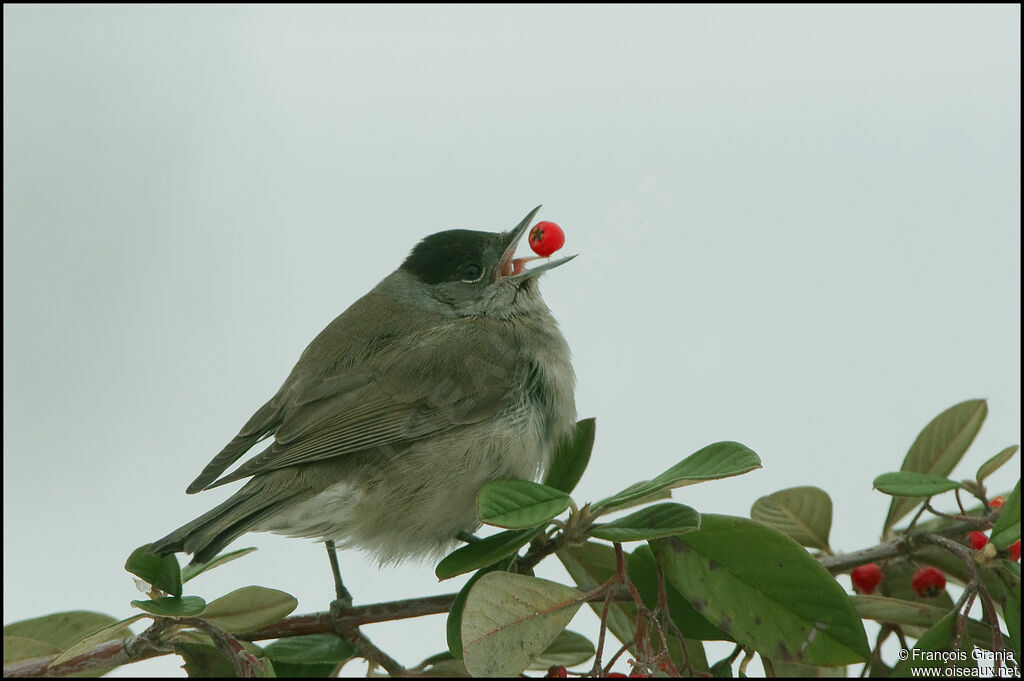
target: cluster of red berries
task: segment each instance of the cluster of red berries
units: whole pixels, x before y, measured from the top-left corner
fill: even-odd
[[[987,545],[989,538],[982,532],[976,530],[968,533],[966,540],[973,550],[981,550]],[[1018,540],[1006,548],[1007,556],[1011,561],[1015,562],[1020,560],[1021,541]]]
[[[945,589],[946,581],[942,571],[928,565],[916,571],[912,578],[911,585],[915,592],[922,597],[935,597]],[[882,580],[883,576],[881,569],[876,563],[869,563],[857,567],[851,573],[851,580],[855,591],[860,594],[871,595]]]

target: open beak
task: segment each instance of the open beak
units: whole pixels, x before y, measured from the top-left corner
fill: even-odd
[[[530,226],[541,206],[537,206],[514,228],[505,234],[505,249],[492,276],[495,281],[499,278],[505,278],[517,282],[538,276],[542,273],[564,264],[577,256],[574,255],[554,260],[528,270],[524,269],[525,263],[542,258],[538,255],[524,258],[514,258],[515,251],[522,236]]]

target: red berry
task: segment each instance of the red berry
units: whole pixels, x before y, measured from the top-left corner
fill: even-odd
[[[1010,560],[1016,562],[1020,560],[1021,550],[1021,540],[1017,540],[1016,542],[1007,547],[1007,553]]]
[[[548,221],[541,221],[534,226],[530,231],[528,240],[531,249],[541,257],[547,257],[554,253],[564,245],[565,239],[563,231],[556,223]]]
[[[998,509],[1002,508],[1005,503],[1005,498],[1000,495],[990,500],[989,504],[990,508],[994,509]]]
[[[551,665],[547,671],[546,677],[555,678],[567,678],[567,671],[565,667],[560,665]]]
[[[974,530],[968,533],[967,538],[970,545],[973,549],[978,550],[982,549],[988,543],[988,537],[982,532]]]
[[[868,595],[872,594],[875,589],[882,579],[882,573],[879,567],[876,563],[868,563],[857,567],[851,573],[851,580],[854,588],[857,593]]]
[[[946,584],[946,580],[942,572],[936,568],[931,566],[927,566],[916,571],[912,579],[912,587],[919,596],[929,598],[937,596],[944,591]]]

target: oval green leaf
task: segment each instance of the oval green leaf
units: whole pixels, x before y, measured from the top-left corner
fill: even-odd
[[[578,421],[570,437],[558,446],[553,455],[551,464],[543,482],[547,486],[557,489],[568,494],[574,490],[589,462],[595,438],[596,422],[594,418]]]
[[[446,622],[446,639],[452,659],[461,660],[463,646],[461,636],[462,616],[468,595],[473,586],[484,574],[501,569],[505,566],[505,561],[501,561],[500,565],[496,564],[481,568],[472,576],[458,593],[449,610]]]
[[[482,576],[469,593],[462,617],[463,662],[472,676],[507,677],[517,676],[553,642],[579,609],[583,594],[577,590],[551,581],[503,572],[492,572]]]
[[[930,497],[940,493],[961,487],[961,483],[938,475],[909,472],[893,472],[880,475],[873,480],[873,487],[882,493],[893,496],[912,497]]]
[[[761,467],[760,459],[753,451],[740,443],[727,441],[711,444],[696,452],[652,480],[633,485],[617,494],[593,504],[593,510],[605,510],[626,506],[637,500],[667,489],[671,489],[710,480],[739,475]]]
[[[484,523],[508,529],[519,529],[530,528],[546,522],[566,510],[571,503],[571,498],[562,491],[531,481],[510,479],[489,482],[478,492],[477,503],[478,518]]]
[[[750,647],[765,656],[812,665],[835,666],[865,661],[871,652],[863,626],[844,591],[827,570],[793,539],[769,527],[745,518],[702,514],[702,529],[681,536],[651,541],[651,547],[669,582],[706,618],[741,644]]]
[[[614,542],[639,541],[680,534],[698,529],[700,525],[700,514],[691,507],[675,503],[663,503],[648,507],[607,524],[595,525],[590,532],[592,536]]]
[[[981,398],[957,404],[938,415],[923,429],[909,449],[900,470],[906,472],[923,473],[946,477],[960,460],[981,428],[987,414],[987,402]],[[921,502],[915,498],[893,498],[882,530],[887,537],[891,527]]]
[[[515,553],[542,531],[544,527],[536,527],[531,529],[506,531],[468,544],[454,551],[441,560],[435,568],[435,574],[439,580],[445,580],[492,564]]]
[[[289,594],[278,590],[257,586],[246,586],[231,592],[211,602],[201,614],[204,619],[230,633],[249,632],[278,621],[293,611],[297,606],[297,600]]]
[[[829,538],[833,509],[831,499],[825,491],[813,486],[801,486],[782,490],[760,498],[753,504],[750,514],[752,519],[766,524],[788,535],[804,546],[820,549],[830,553]]]
[[[180,597],[182,593],[182,582],[180,566],[174,554],[159,556],[149,551],[150,543],[135,549],[127,560],[124,567],[126,571],[137,576],[149,584],[174,597]]]
[[[989,476],[1010,460],[1019,449],[1019,445],[1013,445],[1005,448],[984,463],[979,468],[976,475],[976,479],[979,485]]]
[[[993,528],[990,540],[997,548],[1002,549],[1020,539],[1020,523],[1021,519],[1020,498],[1020,480],[1018,480],[1013,491],[1007,499]]]
[[[11,623],[3,627],[4,641],[4,663],[59,654],[64,649],[76,642],[99,631],[105,631],[105,637],[96,642],[101,643],[110,640],[128,638],[134,634],[124,623],[108,615],[90,611],[68,611]]]
[[[134,600],[130,602],[132,606],[139,608],[152,615],[168,617],[181,617],[197,615],[205,610],[206,606],[205,600],[197,596],[188,596],[177,598],[168,596],[153,600]]]

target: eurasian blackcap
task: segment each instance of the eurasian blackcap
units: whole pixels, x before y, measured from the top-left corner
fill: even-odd
[[[505,478],[533,479],[544,471],[553,448],[572,431],[575,422],[574,381],[569,349],[538,289],[537,276],[572,259],[564,258],[525,270],[527,259],[513,257],[518,243],[540,206],[507,233],[451,230],[430,235],[417,244],[401,266],[334,320],[308,345],[282,386],[186,489],[189,494],[245,478],[250,480],[225,502],[154,543],[150,549],[160,554],[182,551],[194,554],[193,563],[209,560],[244,532],[261,531],[313,538],[364,549],[383,563],[411,557],[439,557],[461,536],[477,529],[475,495],[487,481]],[[259,441],[272,437],[272,443],[228,475],[224,471]]]

